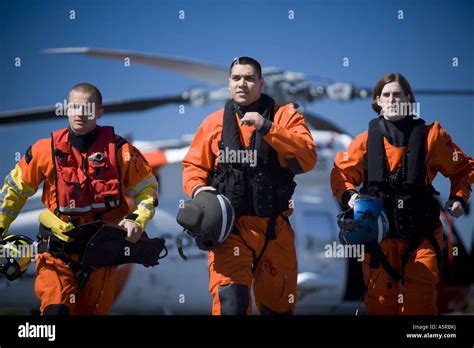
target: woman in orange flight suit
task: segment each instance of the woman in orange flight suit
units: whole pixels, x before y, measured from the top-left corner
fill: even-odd
[[[399,314],[422,315],[436,315],[436,285],[439,273],[438,265],[442,238],[442,228],[438,214],[430,213],[436,210],[433,191],[431,184],[438,172],[449,178],[451,182],[450,196],[444,208],[454,217],[461,216],[470,195],[474,162],[453,143],[450,136],[436,121],[430,125],[425,125],[421,119],[415,118],[407,111],[414,106],[415,99],[408,81],[400,74],[386,74],[375,85],[371,108],[380,116],[370,122],[369,129],[355,138],[346,152],[337,154],[331,176],[331,187],[336,198],[346,207],[352,207],[359,193],[357,189],[360,184],[364,184],[364,190],[371,189],[384,195],[384,209],[389,218],[390,226],[389,236],[381,244],[381,248],[392,269],[402,276],[398,279],[383,267],[371,267],[370,258],[374,254],[367,254],[363,265],[364,281],[367,287],[365,302],[369,314],[395,315]],[[395,196],[397,201],[390,201]],[[403,210],[410,213],[404,215]]]

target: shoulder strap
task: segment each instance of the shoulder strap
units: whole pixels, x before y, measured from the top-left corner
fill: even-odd
[[[383,181],[386,169],[385,166],[385,155],[382,132],[381,132],[379,127],[380,117],[370,121],[369,126],[368,132],[367,149],[367,162],[368,180],[369,184],[376,183],[382,183]]]
[[[115,144],[116,150],[118,150],[124,145],[129,142],[126,139],[120,136],[116,135]]]
[[[240,135],[236,119],[235,118],[235,110],[234,103],[232,99],[231,99],[226,102],[224,110],[223,119],[223,124],[220,144],[219,145],[223,149],[227,148],[230,150],[238,150],[242,148],[242,145],[240,141]]]
[[[407,127],[410,127],[411,129],[408,145],[406,167],[407,172],[406,183],[410,185],[423,185],[425,177],[425,146],[424,121],[420,119],[416,119],[409,118]],[[369,125],[367,145],[367,158],[368,184],[377,184],[382,183],[387,172],[385,161],[385,155],[383,139],[383,135],[380,129],[380,117],[370,121]]]
[[[426,171],[425,164],[425,148],[424,121],[420,119],[415,120],[411,118],[409,121],[412,127],[408,144],[407,157],[407,174],[406,183],[410,185],[423,185],[425,180]]]
[[[264,164],[269,161],[269,158],[273,149],[265,141],[260,133],[260,132],[255,131],[255,143],[253,149],[257,150],[258,161]],[[262,94],[259,106],[258,111],[264,118],[269,120],[273,122],[275,111],[275,102],[272,98],[265,94]]]

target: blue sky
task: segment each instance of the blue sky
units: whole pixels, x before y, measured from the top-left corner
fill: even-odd
[[[474,26],[471,20],[474,15],[474,2],[467,0],[448,1],[432,0],[417,1],[395,0],[271,1],[267,0],[241,1],[194,0],[182,1],[75,1],[69,0],[47,1],[3,0],[0,5],[0,111],[53,104],[64,99],[69,88],[76,83],[86,81],[99,86],[105,99],[132,98],[177,94],[202,84],[174,73],[133,64],[126,69],[121,62],[76,56],[39,54],[40,49],[55,47],[82,46],[130,50],[194,58],[227,67],[234,57],[245,55],[255,57],[265,66],[273,66],[368,87],[373,86],[379,77],[388,72],[401,72],[407,77],[414,89],[474,89]],[[115,126],[119,134],[133,133],[134,138],[146,140],[176,138],[185,133],[193,133],[206,114],[219,107],[212,105],[200,109],[189,107],[183,116],[175,105],[145,112],[106,116],[101,122]],[[437,119],[463,150],[472,156],[474,152],[472,137],[474,133],[474,97],[416,97],[421,104],[421,115],[430,123]],[[65,125],[64,119],[0,127],[0,176],[6,175],[15,162],[15,152],[23,153],[32,142]],[[374,116],[369,100],[341,103],[328,100],[307,105],[307,109],[328,118],[354,135],[366,129],[368,121]],[[448,180],[438,178],[435,183],[446,197]],[[474,218],[472,214],[460,222],[472,231]],[[185,10],[185,20],[178,20],[178,10]],[[21,57],[21,68],[14,66],[14,57]],[[452,67],[452,57],[459,57],[459,67]],[[288,10],[294,10],[295,20],[288,20]],[[76,20],[69,19],[69,10],[75,10]],[[343,57],[349,57],[349,67],[343,67]],[[403,10],[404,20],[397,19],[398,10]]]

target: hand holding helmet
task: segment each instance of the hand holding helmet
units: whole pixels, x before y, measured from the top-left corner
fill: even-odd
[[[354,193],[350,198],[350,199],[347,203],[350,208],[354,208],[355,202],[355,201],[359,196],[359,194],[358,193]]]
[[[460,217],[464,212],[464,208],[462,204],[459,200],[454,198],[447,201],[445,205],[445,210],[452,216],[456,218]]]
[[[177,217],[177,221],[184,229],[188,234],[194,238],[199,249],[204,250],[213,250],[224,242],[233,228],[235,217],[235,212],[229,200],[226,196],[205,190],[194,196],[192,200],[185,202],[183,207],[180,210]]]
[[[361,195],[355,194],[350,198],[354,197],[353,209],[350,209],[338,215],[338,225],[340,228],[339,239],[342,244],[367,244],[376,242],[381,243],[388,233],[389,229],[388,219],[383,210],[382,201],[376,197],[368,195]]]

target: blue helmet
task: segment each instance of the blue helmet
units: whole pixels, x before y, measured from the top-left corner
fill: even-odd
[[[374,196],[361,194],[355,199],[353,208],[354,212],[354,220],[359,220],[370,212],[372,216],[377,217],[381,214],[383,206],[382,200]]]
[[[389,229],[389,224],[387,216],[383,211],[383,207],[381,199],[373,196],[365,195],[360,195],[355,201],[354,208],[346,211],[338,215],[338,225],[340,228],[339,239],[342,244],[356,244],[381,243],[388,233]]]

